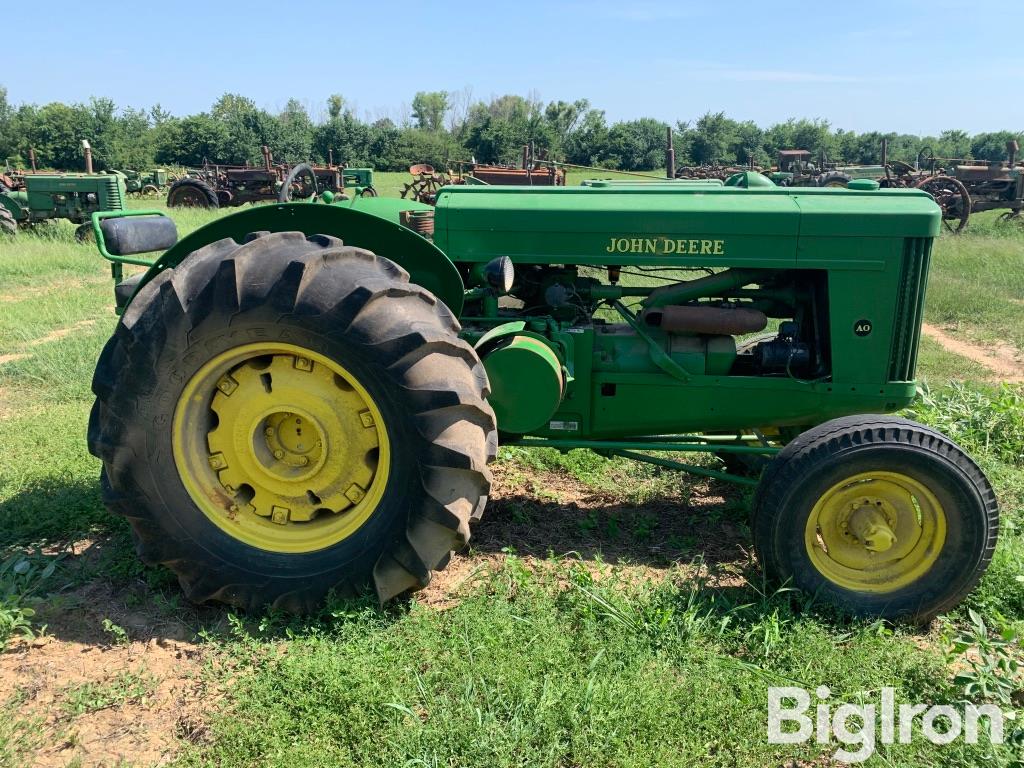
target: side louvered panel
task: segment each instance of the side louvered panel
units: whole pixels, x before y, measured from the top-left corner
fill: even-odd
[[[920,333],[930,260],[932,240],[928,238],[912,238],[905,241],[898,298],[894,316],[892,345],[890,353],[889,380],[893,382],[914,381],[920,337]]]

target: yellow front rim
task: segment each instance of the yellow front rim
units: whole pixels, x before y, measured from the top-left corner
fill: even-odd
[[[846,589],[871,593],[887,593],[906,587],[924,575],[936,561],[945,542],[947,526],[945,512],[935,495],[919,481],[903,473],[878,471],[859,473],[832,486],[818,500],[811,511],[805,530],[805,547],[814,567],[828,580]]]
[[[310,552],[326,548],[352,535],[369,518],[383,497],[390,466],[390,446],[380,409],[360,382],[338,362],[289,343],[246,344],[212,358],[187,382],[175,410],[172,436],[173,458],[182,483],[197,506],[214,524],[239,541],[264,550],[286,553]]]

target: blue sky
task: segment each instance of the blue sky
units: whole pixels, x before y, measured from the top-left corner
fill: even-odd
[[[650,116],[673,122],[720,110],[737,119],[751,119],[763,125],[793,117],[820,117],[843,129],[929,133],[956,127],[972,132],[1024,128],[1024,0],[878,0],[799,2],[568,0],[564,2],[423,2],[369,0],[324,2],[110,1],[100,4],[22,2],[5,4],[5,30],[19,30],[15,58],[0,77],[12,102],[84,101],[90,96],[109,96],[119,105],[146,107],[158,102],[177,115],[205,110],[224,91],[243,93],[273,111],[295,96],[317,117],[329,93],[342,93],[360,117],[402,119],[417,90],[447,90],[485,100],[508,92],[546,100],[586,98],[613,120]],[[26,44],[32,33],[51,39],[46,47]],[[74,56],[74,64],[54,54],[60,48]],[[149,52],[155,42],[164,52]]]

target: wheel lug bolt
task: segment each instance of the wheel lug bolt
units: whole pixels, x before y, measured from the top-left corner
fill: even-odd
[[[279,449],[280,450],[275,450],[274,453],[275,458],[280,460],[284,457],[284,453],[283,451]]]
[[[264,431],[265,435],[269,437],[274,435],[274,429],[270,427],[266,427]]]

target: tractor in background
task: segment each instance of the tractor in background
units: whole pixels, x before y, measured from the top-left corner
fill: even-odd
[[[158,168],[147,171],[123,170],[115,170],[107,172],[118,174],[124,178],[125,186],[128,195],[133,197],[152,198],[156,197],[174,181],[168,171],[162,168]]]
[[[1007,160],[988,162],[937,158],[926,148],[919,156],[919,164],[929,170],[917,183],[917,187],[931,194],[942,209],[944,226],[951,232],[960,233],[967,227],[971,214],[989,210],[1005,210],[998,219],[1006,223],[1024,223],[1024,165],[1017,162],[1019,146],[1015,139],[1007,142]]]
[[[250,203],[269,202],[314,201],[323,193],[328,191],[335,195],[344,195],[347,188],[359,196],[373,197],[377,194],[373,184],[373,170],[366,168],[346,168],[332,165],[318,166],[302,163],[293,166],[275,163],[268,147],[262,146],[264,163],[261,167],[206,164],[200,169],[190,170],[187,176],[172,183],[167,194],[167,207],[190,207],[207,208],[236,207]]]
[[[776,169],[764,172],[773,182],[781,186],[800,187],[821,187],[846,188],[853,179],[868,179],[877,180],[885,175],[885,165],[855,165],[841,166],[829,161],[823,156],[817,164],[811,160],[811,153],[807,150],[779,150]]]
[[[32,171],[5,172],[0,190],[0,233],[15,236],[19,228],[30,227],[47,220],[66,219],[78,225],[74,235],[78,241],[89,241],[94,233],[90,218],[94,213],[123,211],[125,207],[126,189],[123,175],[104,173],[93,173],[92,149],[88,140],[82,140],[85,173],[40,172],[36,170],[35,150],[29,149]]]
[[[126,188],[122,177],[113,174],[67,173],[29,173],[19,177],[19,188],[0,192],[0,231],[12,236],[21,228],[29,227],[48,220],[65,219],[79,225],[74,234],[79,241],[89,240],[92,234],[91,215],[96,212],[122,211],[125,207]]]

